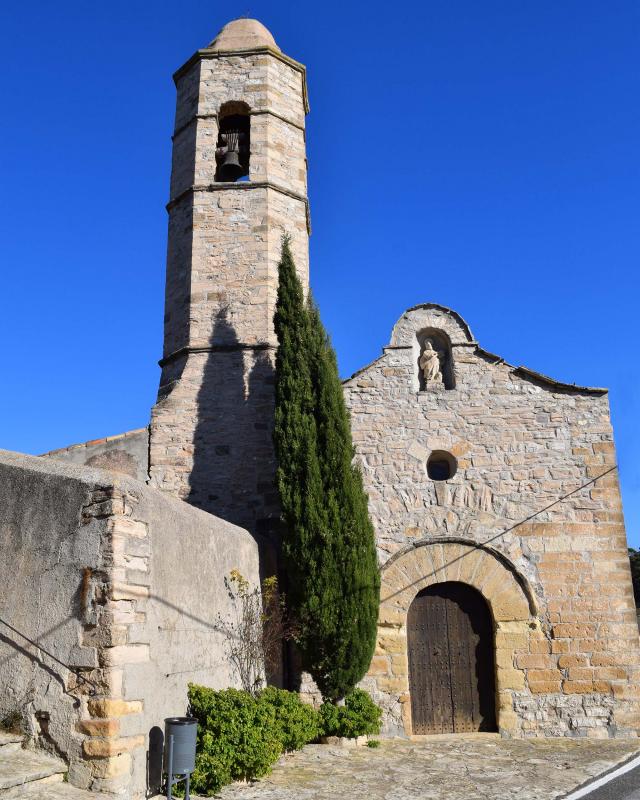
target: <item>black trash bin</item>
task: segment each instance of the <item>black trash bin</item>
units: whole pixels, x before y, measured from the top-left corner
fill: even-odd
[[[172,787],[181,780],[185,780],[187,800],[189,796],[190,775],[195,767],[196,742],[197,730],[197,720],[192,717],[170,717],[165,719],[164,770],[167,775],[167,798],[172,798]]]

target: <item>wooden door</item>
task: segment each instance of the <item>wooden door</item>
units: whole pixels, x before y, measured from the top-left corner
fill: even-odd
[[[495,730],[494,664],[493,651],[493,629],[490,611],[482,595],[470,586],[461,583],[447,582],[430,587],[417,595],[409,608],[407,626],[410,688],[413,734],[430,734]]]

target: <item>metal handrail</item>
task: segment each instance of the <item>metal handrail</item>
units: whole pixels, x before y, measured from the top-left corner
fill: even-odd
[[[30,644],[45,654],[54,661],[75,675],[81,684],[86,684],[92,687],[91,694],[96,695],[100,687],[96,683],[82,674],[78,668],[72,667],[64,662],[47,650],[40,644],[31,639],[1,617],[0,622],[13,632],[25,640]]]

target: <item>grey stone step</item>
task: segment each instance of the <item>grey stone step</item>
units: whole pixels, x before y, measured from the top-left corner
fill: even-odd
[[[2,730],[0,730],[0,747],[7,744],[16,743],[22,743],[24,738],[22,734],[12,733]]]
[[[20,734],[9,733],[5,731],[0,731],[0,753],[6,754],[11,751],[21,750],[23,741],[23,736]]]
[[[82,790],[62,781],[52,783],[45,781],[38,781],[4,792],[0,791],[0,800],[115,800],[112,796]]]
[[[60,760],[38,751],[19,749],[12,749],[12,743],[7,746],[0,747],[0,790],[16,787],[30,782],[48,778],[58,779],[62,782],[62,777],[67,769],[66,765]],[[5,800],[1,790],[0,791],[0,799]]]

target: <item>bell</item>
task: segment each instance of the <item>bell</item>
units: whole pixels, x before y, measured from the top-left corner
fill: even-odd
[[[224,181],[234,181],[240,177],[244,171],[239,159],[239,154],[237,150],[227,150],[223,158],[219,168],[221,179]]]
[[[234,181],[243,175],[244,171],[239,159],[240,141],[241,135],[238,130],[228,130],[220,136],[225,147],[219,169],[220,177],[221,181]]]

